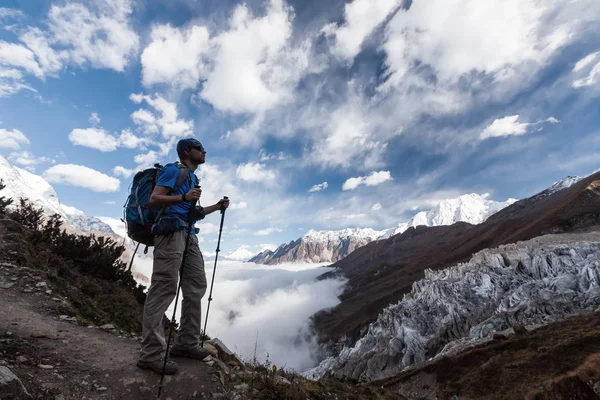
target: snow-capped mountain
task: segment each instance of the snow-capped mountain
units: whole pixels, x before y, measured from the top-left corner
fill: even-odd
[[[314,263],[331,262],[335,262],[343,258],[359,247],[361,247],[381,237],[386,231],[377,231],[367,228],[364,229],[357,228],[334,231],[321,231],[311,230],[301,238],[287,244],[283,244],[273,251],[266,249],[248,261],[263,264],[277,264],[291,262],[310,262]]]
[[[504,202],[499,202],[487,199],[487,195],[480,195],[472,193],[463,195],[457,198],[444,200],[430,210],[417,213],[410,221],[400,223],[396,228],[389,230],[385,236],[389,237],[397,234],[402,233],[411,227],[423,226],[434,226],[451,225],[457,222],[465,222],[475,225],[483,222],[492,215],[517,201],[511,198]]]
[[[97,218],[87,215],[83,212],[73,207],[68,206],[61,203],[54,188],[45,180],[41,177],[23,169],[13,166],[4,157],[0,156],[0,178],[6,186],[2,191],[1,195],[13,199],[16,204],[21,197],[33,203],[34,205],[43,209],[46,215],[57,214],[61,215],[66,225],[70,225],[75,228],[82,231],[93,231],[105,233],[113,233],[112,228],[108,225]]]
[[[228,254],[225,254],[223,258],[236,261],[246,261],[252,258],[256,253],[250,250],[250,246],[246,245],[242,245],[234,251]]]
[[[367,244],[377,239],[384,239],[403,232],[411,227],[451,225],[460,221],[470,223],[474,225],[482,223],[490,216],[517,201],[516,199],[509,199],[503,203],[487,199],[487,195],[467,194],[457,198],[444,200],[428,211],[419,212],[410,221],[401,223],[394,228],[382,231],[375,231],[371,229],[347,229],[339,231],[319,231],[311,230],[303,237],[287,244],[282,244],[275,251],[265,250],[254,257],[249,261],[264,264],[274,264],[286,262],[336,262],[343,258],[357,248]]]

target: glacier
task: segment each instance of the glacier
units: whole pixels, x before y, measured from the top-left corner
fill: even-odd
[[[425,270],[425,278],[413,284],[412,291],[399,302],[384,309],[360,339],[352,345],[341,345],[338,354],[327,357],[316,367],[305,372],[306,377],[318,378],[330,375],[368,381],[392,376],[405,369],[450,351],[454,348],[487,340],[493,332],[502,331],[514,326],[534,326],[560,320],[567,316],[597,308],[600,303],[600,232],[547,235],[526,241],[483,250],[473,255],[469,261],[438,271]]]

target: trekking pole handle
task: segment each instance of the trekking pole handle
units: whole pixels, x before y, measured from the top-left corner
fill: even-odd
[[[222,204],[220,210],[220,211],[222,215],[225,211],[225,208],[223,208]],[[229,199],[228,196],[224,196],[223,198],[224,200],[228,200]]]

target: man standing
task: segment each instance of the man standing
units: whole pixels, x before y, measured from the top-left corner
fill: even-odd
[[[179,333],[170,352],[171,357],[205,358],[209,353],[199,345],[201,330],[201,300],[207,288],[203,257],[199,249],[197,235],[188,233],[191,202],[199,200],[202,191],[197,186],[197,178],[194,173],[198,166],[205,162],[206,152],[201,143],[192,137],[178,141],[177,152],[182,165],[170,164],[162,169],[149,201],[149,207],[165,208],[153,227],[154,239],[154,260],[152,277],[144,308],[142,346],[137,366],[162,374],[166,345],[165,335],[162,322],[164,314],[176,295],[180,268],[182,276],[181,285],[183,296]],[[215,211],[229,207],[229,199],[223,198],[216,204],[205,207],[198,206],[192,212],[192,219],[198,220]],[[178,365],[169,359],[165,367],[165,374],[171,375],[177,373]],[[187,168],[185,181],[178,182],[181,168]],[[184,266],[181,265],[186,242],[189,237],[189,242]],[[173,191],[179,182],[177,190]]]

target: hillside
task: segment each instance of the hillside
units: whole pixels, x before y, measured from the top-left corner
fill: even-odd
[[[426,269],[439,270],[469,259],[472,255],[480,250],[531,238],[548,233],[573,232],[596,226],[600,223],[600,194],[599,185],[600,173],[595,173],[566,189],[555,191],[546,191],[508,206],[478,226],[460,222],[450,226],[410,228],[405,232],[385,240],[376,241],[358,249],[347,257],[333,265],[337,273],[346,276],[349,280],[348,287],[340,298],[342,302],[333,309],[321,312],[314,316],[314,327],[319,334],[322,342],[337,341],[344,338],[346,343],[352,343],[361,336],[361,330],[376,319],[378,314],[387,306],[398,301],[411,290],[412,284],[423,277]]]

